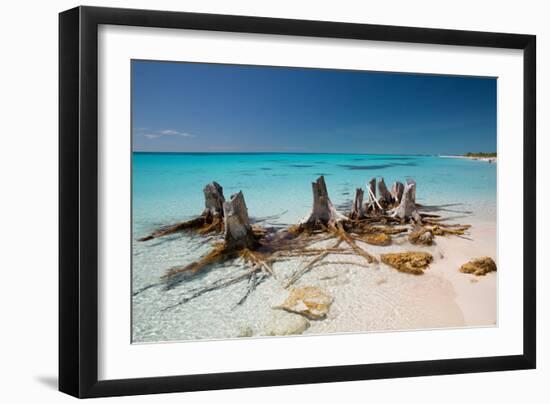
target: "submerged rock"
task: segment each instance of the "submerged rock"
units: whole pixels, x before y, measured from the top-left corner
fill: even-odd
[[[398,271],[417,275],[421,275],[428,266],[433,260],[433,258],[431,254],[424,252],[406,252],[402,253],[397,253],[381,254],[380,258],[382,262],[397,269]]]
[[[303,316],[282,311],[276,311],[266,327],[266,331],[265,335],[272,336],[299,335],[306,331],[310,326],[310,322]]]
[[[387,246],[391,244],[391,238],[388,234],[382,233],[377,233],[373,234],[368,234],[362,238],[367,243],[372,245],[383,246]]]
[[[250,326],[246,326],[246,327],[241,328],[237,336],[238,338],[247,337],[252,337],[254,333],[252,328]]]
[[[311,286],[307,286],[303,287],[295,288],[291,290],[289,295],[281,305],[272,308],[281,309],[302,315],[312,320],[317,320],[325,318],[333,301],[333,297],[319,288]]]
[[[478,276],[482,276],[490,272],[498,271],[497,270],[496,264],[492,258],[488,257],[482,257],[470,261],[464,264],[460,267],[459,271],[463,273],[469,273]]]
[[[408,238],[411,243],[417,245],[425,245],[429,246],[432,245],[434,236],[430,230],[423,227],[417,227],[410,233]]]

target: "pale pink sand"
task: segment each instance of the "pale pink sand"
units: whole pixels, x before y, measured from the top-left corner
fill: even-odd
[[[491,273],[481,277],[461,273],[457,270],[462,264],[471,259],[483,256],[488,256],[494,259],[498,268],[496,244],[496,225],[492,223],[473,224],[470,237],[473,241],[454,237],[450,238],[437,238],[438,245],[444,257],[433,264],[430,271],[439,273],[451,282],[456,294],[455,300],[463,313],[465,324],[470,326],[485,325],[495,325],[497,317],[497,273]]]
[[[376,255],[389,252],[426,251],[434,255],[434,261],[423,275],[417,276],[399,272],[383,263],[369,268],[359,268],[351,265],[319,268],[306,275],[298,284],[319,286],[333,295],[335,300],[326,320],[313,322],[305,334],[316,334],[394,330],[408,330],[480,326],[495,326],[497,317],[496,272],[480,277],[459,272],[460,266],[473,258],[489,256],[496,260],[496,225],[492,223],[476,223],[467,238],[453,236],[436,238],[436,245],[429,247],[412,246],[405,237],[398,237],[393,245],[388,247],[375,247],[364,244],[364,248]]]

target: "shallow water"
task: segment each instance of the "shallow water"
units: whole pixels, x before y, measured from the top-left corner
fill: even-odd
[[[136,239],[161,226],[190,218],[201,213],[204,205],[202,190],[205,184],[214,180],[223,186],[226,199],[234,192],[243,191],[251,219],[263,225],[281,227],[295,223],[307,214],[311,206],[311,182],[320,175],[324,175],[332,202],[344,212],[350,206],[356,187],[363,187],[373,177],[383,176],[388,187],[396,180],[403,182],[410,176],[417,182],[417,201],[425,206],[427,210],[467,223],[496,221],[496,165],[478,161],[430,156],[326,154],[269,154],[133,153],[133,256],[132,279],[134,292],[155,284],[169,268],[190,263],[209,250],[211,243],[202,237],[182,233],[139,244]],[[267,335],[278,332],[293,321],[293,315],[270,308],[284,300],[286,293],[277,280],[271,278],[262,283],[243,305],[236,305],[246,291],[246,281],[208,294],[169,310],[162,310],[176,303],[192,289],[206,285],[231,273],[242,273],[244,267],[237,260],[223,267],[214,268],[168,291],[159,286],[153,286],[133,297],[133,342],[144,342]],[[315,333],[377,330],[407,327],[404,317],[411,318],[411,325],[423,303],[419,300],[415,313],[395,314],[411,307],[405,300],[389,302],[385,297],[400,289],[400,296],[407,296],[419,287],[411,277],[381,266],[370,272],[358,267],[341,265],[321,267],[303,277],[299,284],[314,284],[328,290],[336,299],[328,318],[320,322],[312,322],[306,333]],[[435,292],[449,287],[440,280],[426,276],[422,286]],[[297,261],[274,265],[277,276],[282,278],[301,263]],[[388,310],[395,316],[370,316],[363,307],[372,307],[373,298],[383,310]],[[450,319],[429,321],[426,326],[460,326],[459,314]],[[342,310],[357,301],[358,311],[354,316],[337,314]],[[455,313],[457,308],[449,307],[448,313]],[[385,252],[399,247],[385,247]]]

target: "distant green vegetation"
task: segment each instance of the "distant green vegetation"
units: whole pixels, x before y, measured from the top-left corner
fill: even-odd
[[[497,152],[489,153],[480,152],[476,153],[469,152],[464,155],[467,157],[488,158],[496,158],[497,156]]]

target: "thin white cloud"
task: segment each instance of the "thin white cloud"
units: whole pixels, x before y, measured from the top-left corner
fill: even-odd
[[[165,130],[147,131],[147,133],[142,133],[143,136],[149,139],[153,139],[170,136],[177,136],[187,138],[194,138],[197,136],[195,135],[187,132],[183,132],[171,129],[163,129]],[[136,129],[136,131],[141,131],[140,129]]]
[[[160,134],[165,135],[178,135],[179,133],[178,131],[172,130],[163,130],[159,132]]]

